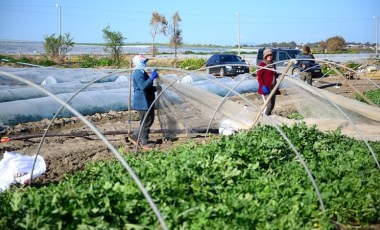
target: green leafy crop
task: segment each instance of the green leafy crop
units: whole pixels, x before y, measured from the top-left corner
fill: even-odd
[[[308,165],[321,193],[326,210],[322,210],[311,182],[295,154],[275,129],[267,126],[259,126],[252,130],[228,136],[224,136],[206,145],[200,145],[190,142],[168,152],[150,151],[139,157],[132,154],[125,155],[125,159],[136,172],[161,212],[169,229],[336,229],[338,225],[348,228],[360,226],[364,227],[380,223],[380,172],[365,143],[341,135],[339,131],[324,133],[314,128],[308,128],[303,124],[294,126],[282,128]],[[0,229],[159,229],[159,223],[153,212],[134,182],[117,160],[106,162],[95,162],[87,165],[86,170],[68,177],[65,181],[40,188],[28,187],[14,188],[0,194]],[[380,142],[369,142],[379,159]]]
[[[380,89],[376,89],[378,90],[370,90],[365,92],[364,95],[369,99],[375,104],[380,107]],[[361,97],[362,96],[357,95],[356,98],[358,100],[362,102],[368,103]]]

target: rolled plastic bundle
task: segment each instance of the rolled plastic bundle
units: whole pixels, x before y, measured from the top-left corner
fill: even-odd
[[[36,71],[36,68],[22,68],[21,70],[18,68],[8,68],[0,67],[0,71],[11,73],[20,77],[36,84],[41,84],[46,78],[46,74],[45,76]],[[3,76],[0,72],[0,84],[11,85],[25,85],[22,83],[12,79],[7,76]]]
[[[86,68],[74,68],[70,69],[54,68],[18,68],[0,67],[0,71],[11,73],[36,84],[41,84],[45,81],[55,81],[58,83],[68,82],[76,80],[79,80],[84,83],[89,82],[103,76],[111,75],[110,76],[98,81],[101,82],[109,82],[114,81],[118,78],[120,74],[117,74],[118,70],[102,70]],[[0,74],[0,84],[13,84],[17,85],[22,84],[18,82]]]
[[[0,102],[4,102],[29,99],[42,97],[46,97],[46,94],[37,89],[33,87],[21,87],[23,88],[7,89],[0,90]],[[51,85],[43,85],[42,87],[48,91],[56,95],[60,94],[69,93],[76,93],[87,85],[76,80],[71,82],[55,84]],[[129,88],[129,82],[107,82],[103,83],[95,83],[89,86],[82,91],[110,90],[113,89],[125,88]]]
[[[53,117],[56,112],[61,108],[61,105],[51,97],[44,97],[42,98],[15,101],[0,103],[0,125],[5,125],[12,126],[20,123],[38,121],[47,118],[49,119]],[[70,105],[83,115],[92,115],[96,113],[105,113],[111,111],[122,111],[128,109],[128,97],[129,93],[127,88],[123,88],[119,89],[110,90],[88,91],[80,93],[70,102]],[[66,109],[63,109],[58,117],[71,117],[72,113]],[[64,101],[68,101],[73,94],[61,94],[56,96]]]
[[[212,78],[209,80],[206,79],[194,82],[190,82],[193,86],[209,84],[215,84],[215,82],[224,82],[222,83],[229,82],[234,82],[234,80],[232,78],[228,77],[224,77],[222,78]]]
[[[231,92],[229,93],[230,89],[232,89],[240,94],[247,93],[257,92],[258,90],[258,81],[256,80],[248,80],[240,83],[235,81],[229,82],[221,82],[225,87],[222,86],[218,84],[212,82],[208,84],[199,85],[195,85],[196,88],[200,88],[208,91],[223,97],[227,95],[228,93],[228,96],[232,96],[236,95],[235,93]]]
[[[215,79],[217,78],[210,74],[200,74],[190,73],[192,74],[188,74],[179,80],[179,82],[186,83],[201,81],[209,79]]]
[[[252,74],[246,73],[245,74],[241,74],[237,75],[234,79],[233,77],[233,80],[239,82],[243,80],[253,80],[257,78],[255,77],[253,77]]]

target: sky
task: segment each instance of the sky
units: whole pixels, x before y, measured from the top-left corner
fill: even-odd
[[[152,43],[150,22],[152,15],[155,11],[164,16],[170,23],[173,15],[177,12],[181,18],[180,26],[184,44],[203,44],[226,45],[249,44],[259,44],[275,42],[289,42],[293,41],[299,44],[323,41],[331,37],[340,36],[344,38],[346,42],[375,43],[377,31],[374,16],[380,17],[380,0],[316,0],[312,1],[300,0],[228,0],[164,0],[158,1],[148,0],[142,1],[112,0],[0,0],[0,40],[43,41],[45,37],[53,34],[58,35],[60,27],[62,35],[69,32],[75,43],[104,43],[102,30],[109,25],[111,31],[119,32],[126,38],[125,43]],[[155,43],[169,43],[169,38],[159,33],[155,38]]]

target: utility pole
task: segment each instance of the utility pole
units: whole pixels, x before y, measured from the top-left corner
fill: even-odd
[[[59,8],[59,37],[60,43],[62,39],[61,36],[61,5],[57,3],[56,6],[57,7]],[[61,46],[60,46],[58,51],[59,55],[60,58],[61,55]]]
[[[375,56],[377,59],[378,55],[378,16],[373,16],[373,19],[377,20],[376,21],[376,39],[375,52]]]
[[[240,15],[237,11],[236,14],[238,17],[238,54],[240,57]]]

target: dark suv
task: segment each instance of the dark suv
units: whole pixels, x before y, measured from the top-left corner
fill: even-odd
[[[232,54],[213,54],[206,62],[206,67],[210,67],[220,65],[224,65],[216,67],[212,68],[208,68],[206,73],[210,74],[222,76],[235,76],[240,74],[249,73],[249,68],[246,63],[244,59],[243,61],[239,56]]]
[[[279,48],[272,48],[273,52],[273,61],[277,63],[276,65],[277,71],[281,72],[287,67],[289,58],[290,59],[295,59],[299,56],[301,55],[301,51],[297,49]],[[311,68],[312,77],[316,78],[317,77],[321,77],[322,73],[320,65],[317,63],[314,64],[316,65]],[[302,67],[295,65],[297,64],[293,64],[290,68],[288,72],[290,74],[297,74],[301,71]],[[256,65],[260,65],[259,64],[263,59],[263,52],[265,48],[260,48],[257,54]],[[280,62],[282,63],[278,63],[276,62]]]

